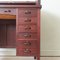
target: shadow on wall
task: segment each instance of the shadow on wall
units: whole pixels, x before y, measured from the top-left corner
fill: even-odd
[[[48,12],[42,10],[41,13],[41,56],[42,56],[45,55],[43,56],[50,55],[48,56],[60,55],[60,18]]]

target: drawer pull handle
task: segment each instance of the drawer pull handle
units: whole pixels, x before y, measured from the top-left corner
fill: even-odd
[[[25,22],[31,22],[31,19],[26,19]]]
[[[24,45],[29,46],[31,45],[31,43],[27,41],[28,42],[24,42]]]
[[[5,10],[7,11],[3,11],[6,12],[11,12],[11,10]]]
[[[28,49],[26,49],[25,48],[24,53],[30,53],[32,52]]]
[[[31,14],[31,11],[27,11],[26,9],[25,14]]]
[[[8,10],[8,12],[11,12],[11,10]]]
[[[5,11],[3,12],[7,12],[9,11]]]
[[[31,30],[31,27],[26,27],[25,30]]]
[[[30,38],[32,36],[29,34],[25,34],[24,37],[27,38],[27,37]]]

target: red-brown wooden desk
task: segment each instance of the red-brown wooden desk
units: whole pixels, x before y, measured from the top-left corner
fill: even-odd
[[[40,60],[40,10],[41,6],[37,5],[0,5],[0,48],[16,48],[16,56],[34,56],[35,60],[37,57],[37,60]]]

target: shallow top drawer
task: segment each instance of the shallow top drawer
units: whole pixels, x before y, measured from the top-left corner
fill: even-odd
[[[16,9],[12,8],[0,8],[0,14],[7,14],[12,15],[16,15]]]
[[[22,16],[27,17],[29,16],[29,17],[33,16],[36,17],[37,15],[37,9],[34,9],[26,8],[24,9],[18,9],[18,16],[20,17],[24,17]]]

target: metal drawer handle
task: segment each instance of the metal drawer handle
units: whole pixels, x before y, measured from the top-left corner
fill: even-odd
[[[11,12],[11,10],[8,10],[8,12]]]
[[[3,12],[11,12],[11,10],[6,10]]]
[[[26,50],[25,48],[24,53],[31,53],[31,50],[27,49]]]
[[[31,19],[26,19],[25,22],[31,22]]]
[[[5,11],[3,12],[7,12],[9,11]]]
[[[24,45],[30,46],[32,44],[28,41],[23,43],[25,44]]]
[[[31,35],[29,34],[25,34],[24,36],[25,38],[29,37],[30,39]]]
[[[26,27],[25,30],[31,30],[31,27]]]
[[[26,10],[25,13],[26,14],[31,14],[31,11]]]

